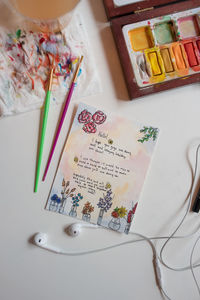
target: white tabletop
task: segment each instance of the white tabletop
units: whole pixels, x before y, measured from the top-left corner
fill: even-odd
[[[1,205],[0,214],[0,300],[33,300],[37,299],[60,300],[100,300],[104,299],[119,300],[124,299],[131,300],[162,299],[156,284],[152,263],[152,249],[146,241],[120,247],[95,254],[73,257],[57,255],[36,247],[30,241],[35,232],[47,232],[52,244],[73,252],[103,247],[135,238],[131,235],[126,236],[104,229],[85,229],[79,238],[71,238],[65,232],[66,226],[74,221],[74,219],[47,211],[44,209],[68,130],[75,103],[82,101],[106,110],[119,113],[128,118],[159,127],[161,132],[155,154],[141,197],[135,220],[131,230],[149,236],[170,235],[179,223],[186,210],[185,202],[191,186],[196,147],[200,141],[200,84],[191,85],[138,99],[129,102],[125,82],[110,27],[106,17],[102,0],[82,0],[79,10],[82,14],[91,44],[103,89],[102,93],[82,99],[73,99],[70,106],[46,182],[41,183],[37,194],[33,193],[39,130],[40,110],[34,111],[18,116],[5,118],[0,121],[0,198]],[[165,290],[172,300],[200,299],[190,271],[174,272],[162,266]],[[197,235],[191,238],[171,241],[164,252],[165,261],[172,267],[182,267],[189,264],[190,253]],[[44,157],[48,154],[58,120],[61,106],[53,106],[50,110]],[[199,223],[199,214],[190,213],[178,234],[184,235],[196,229]],[[198,244],[194,256],[194,262],[199,261]],[[155,244],[158,252],[164,241],[158,241]],[[200,270],[195,269],[196,278],[200,282]]]

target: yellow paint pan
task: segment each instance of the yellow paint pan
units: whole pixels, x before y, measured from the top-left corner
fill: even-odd
[[[141,51],[146,49],[154,47],[154,41],[151,29],[149,26],[143,26],[145,27],[140,27],[130,30],[128,33],[132,48],[135,52],[137,51]]]
[[[165,71],[163,61],[161,56],[160,51],[158,47],[153,47],[155,48],[148,49],[144,51],[147,64],[147,66],[150,76],[150,82],[153,83],[157,83],[162,82],[165,78]]]
[[[174,74],[176,74],[174,64],[173,65],[174,56],[172,57],[169,47],[163,46],[164,47],[160,47],[160,52],[163,62],[165,70],[166,75],[171,77],[176,75]]]

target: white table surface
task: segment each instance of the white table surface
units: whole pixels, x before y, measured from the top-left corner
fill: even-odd
[[[29,241],[35,232],[47,232],[51,243],[70,251],[78,251],[107,246],[134,238],[133,236],[126,236],[104,229],[85,229],[80,237],[72,238],[66,235],[65,230],[66,226],[74,221],[72,218],[49,212],[44,209],[68,130],[74,105],[80,100],[103,109],[120,113],[125,117],[160,127],[161,133],[155,155],[141,197],[135,220],[131,230],[150,236],[169,235],[179,223],[186,209],[184,203],[191,186],[192,176],[191,164],[194,165],[196,147],[200,141],[200,84],[191,85],[132,101],[128,101],[127,91],[110,27],[106,17],[102,0],[82,0],[80,7],[92,47],[103,90],[100,94],[81,99],[73,99],[70,106],[47,179],[44,183],[40,184],[38,194],[33,193],[40,115],[40,111],[34,111],[18,116],[5,118],[0,121],[0,248],[0,300],[62,300],[66,299],[73,300],[123,300],[158,300],[162,298],[155,283],[155,278],[152,263],[152,251],[148,243],[142,242],[125,246],[95,254],[75,257],[71,257],[53,254],[36,247]],[[199,296],[190,271],[174,272],[162,267],[165,289],[172,300],[197,300]],[[164,254],[166,261],[173,267],[188,265],[190,252],[196,236],[187,239],[171,241]],[[61,107],[55,106],[50,110],[44,157],[46,158],[53,138]],[[178,234],[187,234],[196,229],[199,223],[199,214],[190,213]],[[194,260],[199,261],[199,244],[194,254]],[[196,269],[195,274],[200,282],[200,270]],[[158,241],[156,245],[158,251],[164,241]]]

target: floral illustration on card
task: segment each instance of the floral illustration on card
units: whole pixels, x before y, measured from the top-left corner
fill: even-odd
[[[143,137],[139,139],[138,138],[138,142],[144,143],[146,140],[146,142],[150,140],[151,139],[153,139],[154,142],[157,138],[158,132],[158,128],[150,127],[148,127],[144,126],[141,130],[140,128],[140,133],[143,133]]]
[[[61,201],[61,199],[57,194],[53,194],[50,199],[49,208],[50,211],[55,211],[55,212],[59,210],[60,205]]]
[[[133,218],[136,210],[137,206],[138,203],[136,203],[133,207],[133,208],[129,210],[127,217],[127,224],[126,224],[124,232],[127,234],[128,234],[130,229]]]
[[[90,222],[91,216],[91,214],[94,210],[94,208],[88,200],[84,205],[83,207],[82,214],[82,220],[89,222]]]
[[[70,183],[70,181],[67,181],[67,183],[63,177],[62,183],[61,196],[60,198],[57,194],[53,194],[51,197],[51,200],[49,206],[49,210],[54,211],[56,211],[63,214],[67,200],[69,198],[74,196],[74,194],[73,194],[76,189],[77,188],[71,188],[69,187]]]
[[[151,160],[159,134],[159,129],[132,121],[112,113],[107,113],[100,109],[81,103],[78,106],[76,113],[63,153],[46,207],[49,210],[79,219],[85,222],[90,222],[106,228],[126,234],[130,231],[130,227],[134,220],[137,207],[141,192]]]
[[[72,196],[72,204],[71,209],[69,213],[69,216],[76,217],[77,215],[77,209],[79,206],[79,202],[83,199],[83,195],[82,197],[81,193],[76,194],[73,198]]]
[[[64,211],[67,200],[69,198],[74,196],[74,191],[75,193],[76,188],[72,188],[72,189],[69,188],[70,182],[71,181],[65,181],[64,177],[62,182],[61,199],[61,205],[59,209],[59,213],[63,213]]]
[[[97,111],[92,115],[88,110],[84,109],[78,116],[78,122],[84,124],[82,128],[86,133],[96,133],[97,129],[97,125],[100,125],[104,123],[106,119],[106,115],[101,111],[99,110]]]
[[[121,226],[120,219],[125,217],[127,213],[127,209],[125,207],[121,206],[120,208],[118,207],[115,208],[111,214],[112,218],[108,225],[108,227],[114,230],[119,230],[120,226]]]
[[[108,190],[107,191],[105,196],[103,193],[103,197],[104,198],[100,197],[98,202],[97,205],[100,209],[100,210],[97,222],[98,225],[101,225],[104,213],[105,212],[106,212],[111,208],[112,204],[113,197],[112,194],[112,190],[110,189]]]
[[[99,110],[95,112],[92,117],[94,123],[96,123],[98,125],[103,124],[105,122],[106,118],[106,115],[101,111]]]
[[[78,115],[78,119],[79,123],[87,123],[91,121],[92,119],[92,114],[85,109]]]
[[[89,122],[89,123],[84,124],[83,129],[86,133],[95,133],[97,131],[96,126],[97,125],[93,122]]]

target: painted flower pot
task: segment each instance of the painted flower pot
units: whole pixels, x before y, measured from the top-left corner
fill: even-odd
[[[100,210],[97,222],[98,225],[101,225],[103,217],[104,211],[104,209],[100,209]]]
[[[69,216],[74,217],[78,216],[77,215],[77,210],[76,212],[77,208],[76,206],[72,206],[70,212],[69,211]]]
[[[91,216],[90,214],[83,214],[82,216],[82,220],[88,222],[90,222]]]
[[[131,226],[131,223],[127,223],[125,227],[124,233],[128,234]]]
[[[66,203],[66,199],[64,196],[62,200],[61,199],[61,204],[59,209],[59,213],[63,213],[64,211],[64,210]]]
[[[59,211],[58,212],[62,214],[64,211],[64,206],[62,205],[59,209]]]
[[[114,230],[119,230],[120,226],[121,226],[120,222],[120,218],[112,218],[108,225],[108,227]]]
[[[56,212],[57,211],[59,207],[59,203],[55,201],[51,200],[49,207],[49,210],[52,211]]]

